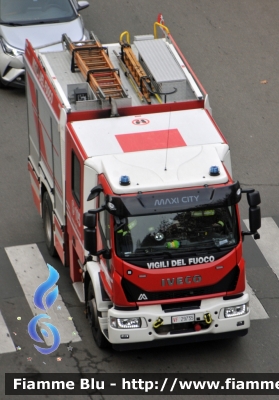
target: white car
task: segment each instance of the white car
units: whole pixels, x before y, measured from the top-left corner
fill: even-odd
[[[80,41],[88,38],[88,32],[84,27],[83,20],[79,12],[89,6],[88,1],[66,0],[0,0],[0,86],[25,87],[25,73],[22,56],[24,52],[25,44],[27,38],[35,48],[45,48],[46,51],[56,51],[61,49],[62,44],[59,44],[64,33],[68,35],[72,41]]]

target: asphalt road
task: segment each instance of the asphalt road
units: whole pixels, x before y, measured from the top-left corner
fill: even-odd
[[[26,105],[24,93],[16,89],[0,90],[0,208],[0,308],[10,331],[16,333],[13,338],[22,350],[0,355],[0,397],[3,398],[4,372],[94,372],[135,372],[165,373],[192,372],[202,373],[211,372],[257,372],[278,373],[278,337],[279,327],[277,310],[279,285],[278,280],[251,238],[246,239],[245,253],[249,262],[247,270],[248,280],[257,293],[269,315],[269,319],[252,321],[252,326],[248,335],[240,340],[206,343],[123,353],[117,353],[110,350],[102,351],[95,346],[81,306],[74,293],[67,272],[57,260],[52,259],[47,255],[43,239],[42,223],[33,203],[27,169],[28,150]],[[131,35],[153,33],[153,24],[159,12],[163,14],[165,23],[208,93],[214,118],[231,146],[234,178],[239,180],[243,187],[253,187],[262,193],[262,217],[272,217],[279,224],[278,152],[279,148],[278,137],[279,41],[279,4],[277,0],[181,0],[115,0],[108,2],[101,0],[90,0],[91,6],[83,12],[86,27],[97,34],[102,43],[118,41],[121,32],[128,30]],[[31,316],[30,310],[25,304],[24,295],[5,253],[4,247],[37,243],[46,261],[60,271],[60,292],[74,320],[82,341],[76,344],[70,353],[65,345],[59,348],[59,354],[48,356],[47,361],[35,351],[26,328]],[[241,204],[242,218],[247,218],[248,207],[244,197]],[[114,396],[84,396],[78,399],[113,399]],[[61,400],[76,396],[60,396]],[[62,358],[61,362],[56,361],[58,355]],[[206,398],[206,394],[195,399]],[[269,396],[258,396],[260,400]],[[21,323],[16,319],[21,315]],[[7,395],[7,400],[15,400]],[[247,396],[237,396],[243,400]],[[148,396],[154,399],[160,396]],[[235,396],[226,396],[230,400]],[[135,395],[131,399],[140,398]]]

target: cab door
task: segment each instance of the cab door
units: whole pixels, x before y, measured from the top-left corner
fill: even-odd
[[[112,239],[113,229],[110,227],[113,227],[112,222],[113,224],[112,217],[108,211],[104,210],[98,214],[98,233],[99,231],[98,240],[98,250],[105,249],[109,252],[112,250]],[[112,257],[106,258],[102,255],[100,255],[100,263],[102,279],[105,285],[106,290],[110,295],[112,291],[112,280],[113,266]],[[105,203],[105,198],[103,193],[100,193],[99,200],[99,206]]]
[[[84,261],[83,236],[83,222],[82,218],[83,214],[83,190],[84,168],[84,159],[81,151],[76,147],[72,139],[68,134],[66,148],[67,148],[66,155],[66,205],[68,254],[70,270],[70,275],[73,282],[77,282],[82,280],[82,271],[81,267]]]

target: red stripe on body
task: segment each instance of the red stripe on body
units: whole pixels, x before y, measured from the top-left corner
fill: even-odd
[[[64,264],[65,259],[65,255],[63,246],[64,242],[63,243],[64,238],[64,234],[61,227],[59,222],[56,216],[54,214],[54,241],[56,250],[63,264]]]
[[[55,214],[54,216],[54,222],[55,230],[57,230],[59,234],[60,235],[62,240],[63,240],[63,238],[64,234],[61,226],[59,221],[56,216]]]

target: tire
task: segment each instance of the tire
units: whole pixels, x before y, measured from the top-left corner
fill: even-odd
[[[0,89],[5,89],[8,87],[5,85],[4,84],[2,81],[2,80],[0,75]]]
[[[57,254],[54,244],[53,220],[53,209],[51,200],[47,191],[46,191],[43,196],[43,207],[42,212],[44,232],[45,240],[48,251],[50,255],[54,257],[58,255]]]
[[[87,316],[91,329],[93,337],[96,343],[99,348],[106,348],[110,347],[110,344],[106,338],[103,334],[101,330],[98,317],[102,314],[97,310],[97,306],[95,296],[93,285],[92,281],[90,281],[88,288],[88,298],[86,306]]]

